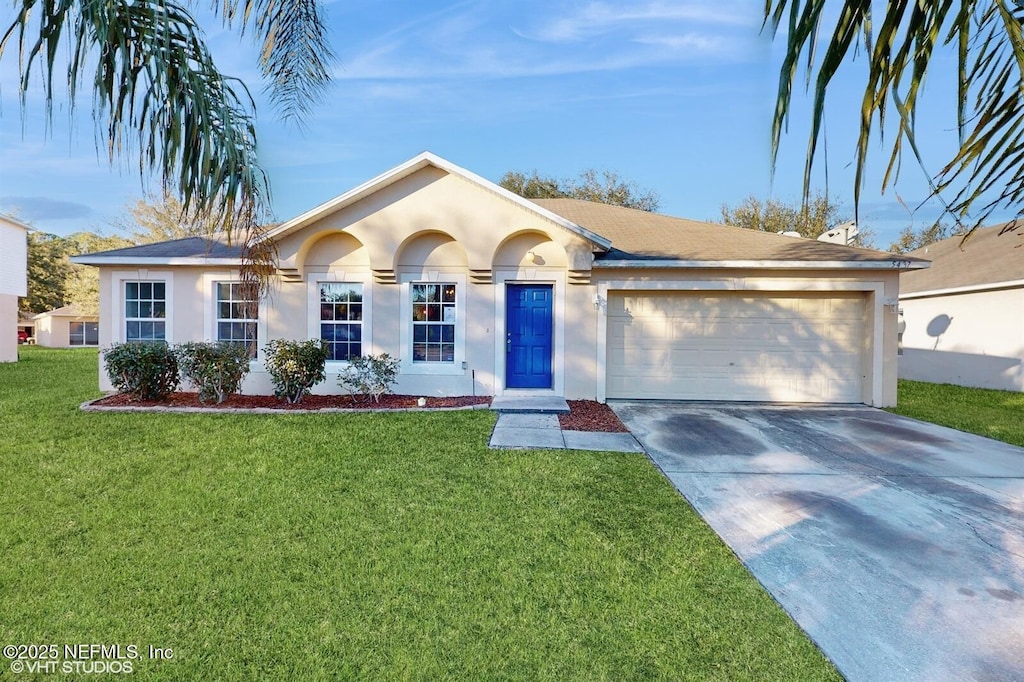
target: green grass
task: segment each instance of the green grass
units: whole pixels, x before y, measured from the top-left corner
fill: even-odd
[[[905,380],[900,380],[898,384],[898,405],[888,411],[976,434],[1024,447],[1024,421],[1020,418],[1024,410],[1024,394],[1020,393]]]
[[[77,404],[96,395],[96,352],[24,348],[21,362],[0,368],[0,644],[101,643],[172,648],[172,661],[136,660],[134,677],[148,679],[657,679],[840,679],[831,665],[643,456],[561,451],[490,451],[486,445],[495,418],[488,411],[346,415],[211,415],[81,413]]]

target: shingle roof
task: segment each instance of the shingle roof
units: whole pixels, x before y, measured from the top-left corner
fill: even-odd
[[[594,266],[611,265],[625,261],[702,261],[715,262],[730,261],[859,262],[869,265],[876,262],[890,268],[894,256],[888,253],[790,237],[575,199],[536,199],[533,203],[611,242],[611,249],[597,256]],[[136,259],[226,258],[237,259],[241,257],[241,245],[203,237],[192,237],[112,250],[76,257],[75,261],[88,263],[96,259],[116,258],[123,261]]]
[[[911,252],[909,256],[932,260],[930,269],[901,274],[900,289],[902,294],[983,285],[1024,279],[1024,250],[1021,231],[999,234],[1006,224],[977,229],[963,244],[962,236],[955,236]]]
[[[613,247],[608,253],[600,255],[595,265],[618,260],[747,261],[838,261],[879,262],[890,268],[894,256],[889,253],[834,244],[676,217],[576,199],[536,199],[535,203],[609,239]]]
[[[189,237],[184,238],[87,254],[88,257],[159,258],[240,258],[242,252],[240,243],[235,242],[230,245],[223,241],[206,237]]]

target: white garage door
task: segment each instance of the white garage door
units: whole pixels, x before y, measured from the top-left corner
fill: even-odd
[[[812,402],[862,402],[863,369],[866,346],[864,331],[865,297],[861,294],[828,294],[672,293],[629,293],[610,294],[608,308],[607,394],[611,398]]]

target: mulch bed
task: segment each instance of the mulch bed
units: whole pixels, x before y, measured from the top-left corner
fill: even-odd
[[[289,405],[273,396],[247,395],[233,395],[222,404],[200,403],[197,393],[177,392],[162,401],[136,400],[125,394],[116,393],[94,401],[93,405],[104,407],[150,407],[216,409],[239,409],[256,408],[280,410],[363,409],[376,409],[381,410],[418,408],[419,396],[405,395],[383,395],[378,402],[362,398],[355,399],[349,395],[308,395],[297,405]],[[608,405],[589,400],[569,400],[570,413],[558,415],[561,429],[576,431],[623,433],[629,432]],[[459,396],[455,397],[427,397],[425,409],[456,408],[490,404],[491,396]]]
[[[234,395],[221,404],[200,403],[197,393],[175,392],[164,401],[153,401],[135,400],[124,394],[113,394],[96,401],[92,404],[107,407],[153,407],[222,409],[227,408],[257,408],[286,410],[316,410],[328,408],[343,409],[400,409],[417,408],[419,396],[399,395],[383,395],[378,403],[370,399],[355,399],[349,395],[307,395],[299,405],[289,405],[273,396],[245,395]],[[477,405],[488,405],[492,399],[488,396],[462,396],[458,397],[426,397],[426,409],[467,407]]]
[[[604,404],[589,400],[569,400],[570,413],[559,414],[560,425],[563,430],[596,432],[629,433],[626,428],[611,408]]]

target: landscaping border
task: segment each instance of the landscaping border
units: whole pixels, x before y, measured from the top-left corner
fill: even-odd
[[[452,407],[360,408],[345,408],[329,407],[314,409],[300,408],[283,406],[279,408],[264,407],[252,408],[230,407],[195,407],[165,406],[101,405],[95,404],[113,394],[108,394],[79,404],[79,410],[87,412],[146,412],[169,413],[220,414],[293,414],[384,413],[461,411],[474,410],[490,410],[490,404],[482,404]]]

